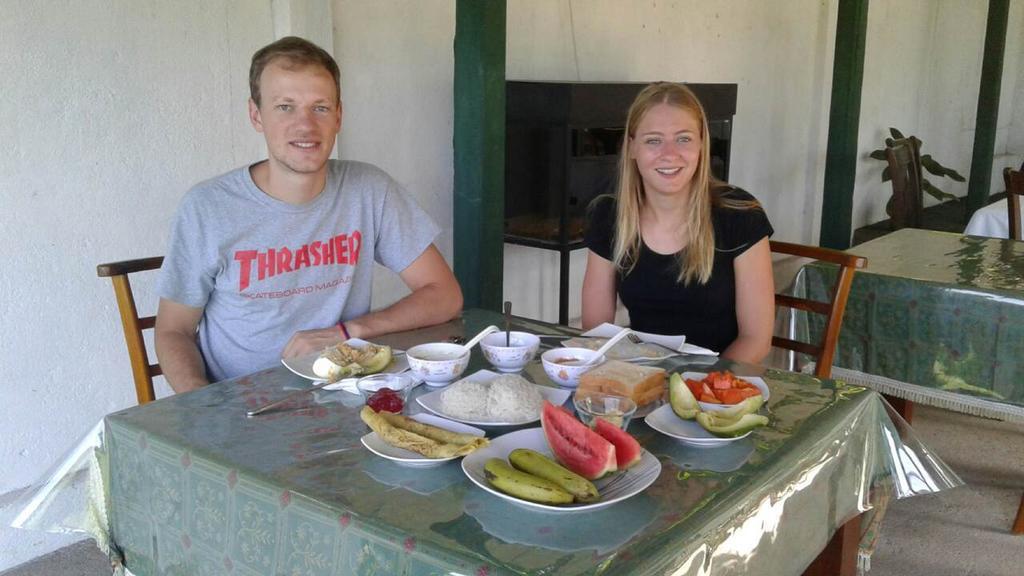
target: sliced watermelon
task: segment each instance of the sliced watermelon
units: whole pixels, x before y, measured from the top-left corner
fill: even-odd
[[[612,443],[615,447],[615,451],[618,469],[623,470],[627,469],[640,461],[642,456],[642,449],[638,442],[627,432],[601,418],[595,418],[595,431],[606,440]]]
[[[568,469],[590,480],[597,479],[617,469],[616,449],[613,444],[578,420],[566,410],[556,407],[545,400],[543,407],[541,421],[546,440],[557,460]]]

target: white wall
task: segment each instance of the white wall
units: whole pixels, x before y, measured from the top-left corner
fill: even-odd
[[[163,254],[169,222],[181,196],[193,183],[265,156],[263,140],[249,125],[246,115],[248,61],[255,49],[286,33],[303,33],[331,44],[329,0],[179,1],[92,0],[75,2],[4,2],[0,24],[0,66],[4,97],[0,109],[0,139],[7,153],[0,155],[0,230],[3,236],[3,273],[0,277],[0,381],[5,396],[0,429],[0,503],[11,500],[14,491],[33,482],[105,414],[136,404],[129,366],[109,280],[97,278],[94,267],[102,262]],[[0,571],[66,543],[70,538],[12,529],[0,526]],[[151,280],[138,284],[140,312],[151,313],[156,309]],[[168,388],[158,379],[158,394],[166,394]]]
[[[508,0],[507,78],[516,80],[649,81],[721,82],[738,84],[738,102],[733,133],[731,182],[749,190],[763,202],[776,231],[777,239],[817,244],[820,224],[838,0],[802,0],[763,2],[732,0],[710,3],[697,0],[626,2],[615,0]],[[881,147],[889,125],[917,135],[937,160],[969,177],[988,2],[962,2],[958,0],[874,0],[869,7],[859,135],[859,157],[854,195],[853,228],[885,218],[884,206],[892,187],[879,181],[883,163],[867,158],[871,150]],[[1003,190],[1001,168],[1024,161],[1024,1],[1011,2],[991,192]],[[523,314],[551,320],[557,319],[558,255],[552,252],[516,246],[505,246],[505,299],[514,299]],[[580,250],[571,259],[570,321],[578,320],[585,251]],[[966,194],[967,184],[936,185],[958,195]]]
[[[407,188],[443,230],[436,242],[449,263],[452,255],[453,139],[453,89],[455,4],[449,0],[334,0],[335,53],[342,72],[343,122],[339,142],[339,154],[345,158],[370,162],[383,168]],[[374,307],[385,304],[409,293],[399,277],[378,267],[375,276]]]

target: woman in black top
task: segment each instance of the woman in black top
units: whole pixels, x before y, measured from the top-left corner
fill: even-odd
[[[774,314],[774,289],[768,238],[774,232],[760,204],[749,194],[715,179],[710,173],[710,145],[705,114],[697,98],[683,85],[662,82],[647,86],[630,107],[621,155],[617,196],[600,198],[593,203],[586,240],[589,251],[583,286],[583,329],[614,320],[617,295],[628,310],[633,330],[663,334],[684,334],[689,342],[721,352],[726,358],[759,363],[769,352]]]

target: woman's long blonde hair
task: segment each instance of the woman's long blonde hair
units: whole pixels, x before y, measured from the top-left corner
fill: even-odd
[[[641,243],[640,214],[645,201],[644,184],[635,162],[630,156],[629,148],[639,123],[649,110],[659,104],[668,104],[690,112],[699,121],[701,144],[698,163],[690,188],[690,198],[686,215],[687,235],[684,248],[678,255],[679,273],[677,278],[680,283],[688,284],[694,281],[704,284],[710,279],[714,261],[714,230],[711,216],[713,204],[742,209],[760,207],[757,202],[729,200],[711,192],[728,185],[713,176],[710,170],[710,137],[706,115],[700,102],[691,90],[682,84],[667,82],[656,82],[645,87],[637,96],[629,110],[620,154],[617,196],[616,229],[613,247],[613,263],[620,272],[627,273],[632,270],[639,256]]]

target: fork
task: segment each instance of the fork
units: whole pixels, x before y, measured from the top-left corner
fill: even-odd
[[[644,344],[657,347],[670,352],[672,356],[682,355],[683,353],[678,350],[674,350],[664,345],[654,342],[647,342],[642,340],[636,333],[632,332],[627,335],[627,339],[634,344]]]

